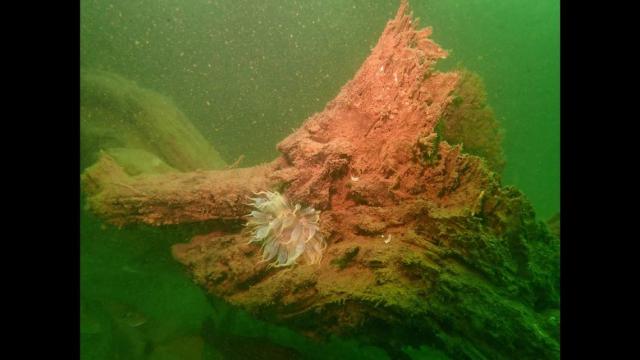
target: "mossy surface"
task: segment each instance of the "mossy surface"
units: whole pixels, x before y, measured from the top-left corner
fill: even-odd
[[[332,260],[331,263],[336,266],[340,269],[343,269],[348,266],[351,262],[357,255],[360,249],[358,246],[356,246],[346,250],[343,255],[339,258]]]
[[[499,124],[493,111],[487,104],[487,95],[481,78],[476,74],[464,69],[460,69],[460,81],[456,91],[452,94],[453,98],[439,124],[438,133],[446,140],[452,144],[462,144],[465,152],[482,157],[487,161],[489,165],[494,171],[501,172],[505,165],[505,157],[502,149],[503,131]]]

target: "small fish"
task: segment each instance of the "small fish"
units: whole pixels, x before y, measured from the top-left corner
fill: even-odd
[[[125,272],[133,273],[138,274],[142,273],[142,272],[131,267],[127,265],[125,265],[121,267],[121,270]]]
[[[127,325],[134,328],[142,325],[146,323],[147,321],[146,317],[142,314],[134,311],[130,311],[125,313],[122,319]]]
[[[107,309],[116,321],[127,326],[134,328],[138,327],[146,323],[147,319],[145,315],[130,305],[118,302],[106,302],[105,305]]]

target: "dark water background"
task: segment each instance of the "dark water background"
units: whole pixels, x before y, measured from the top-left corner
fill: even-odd
[[[243,167],[276,158],[275,144],[335,96],[342,85],[352,77],[377,40],[387,21],[394,16],[399,1],[347,0],[269,0],[81,0],[81,67],[110,70],[171,98],[229,163],[244,154]],[[514,0],[414,0],[409,3],[423,26],[434,26],[433,38],[451,54],[439,67],[445,69],[460,63],[483,76],[490,103],[506,131],[504,145],[507,161],[502,183],[517,185],[532,202],[539,217],[545,220],[559,210],[559,2]],[[320,349],[294,334],[259,323],[218,303],[212,305],[170,257],[169,245],[207,230],[202,228],[161,229],[135,228],[124,231],[102,226],[99,221],[82,211],[81,234],[81,277],[83,324],[82,342],[83,358],[131,358],[132,348],[148,357],[168,359],[181,348],[197,337],[204,319],[212,318],[229,326],[218,327],[227,344],[234,343],[223,333],[262,336],[320,358],[342,353],[347,358],[386,358],[380,350],[338,340]],[[185,352],[172,358],[190,359]]]

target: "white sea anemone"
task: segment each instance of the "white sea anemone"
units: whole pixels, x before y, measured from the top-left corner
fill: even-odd
[[[311,207],[302,208],[299,203],[292,207],[284,195],[276,192],[264,191],[256,194],[261,196],[255,197],[250,205],[255,208],[248,216],[249,220],[246,225],[252,230],[252,238],[250,242],[262,243],[262,261],[269,261],[274,260],[271,265],[277,267],[293,265],[302,254],[307,263],[316,264],[320,262],[326,244],[319,231],[319,212]]]

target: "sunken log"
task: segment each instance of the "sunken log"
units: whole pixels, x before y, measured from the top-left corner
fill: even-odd
[[[429,38],[431,29],[419,30],[404,0],[395,18],[389,21],[378,42],[356,75],[322,111],[306,120],[299,129],[277,145],[282,155],[273,162],[257,168],[193,173],[123,176],[117,165],[105,158],[102,164],[85,171],[83,184],[92,209],[108,221],[121,225],[137,222],[159,224],[204,221],[211,218],[239,218],[249,212],[243,195],[262,190],[279,190],[292,201],[321,209],[320,229],[328,245],[320,265],[299,264],[286,268],[274,268],[261,261],[260,247],[249,243],[251,231],[206,234],[173,246],[173,256],[189,270],[194,280],[211,294],[268,321],[285,325],[320,340],[335,335],[356,338],[385,348],[393,358],[403,357],[403,346],[427,346],[456,359],[559,359],[559,239],[551,234],[545,224],[536,220],[532,206],[516,188],[501,186],[498,171],[503,164],[495,122],[471,87],[460,90],[463,83],[478,88],[477,81],[465,82],[460,71],[435,72],[434,63],[447,53]],[[472,124],[481,114],[482,139],[475,139]],[[464,150],[465,142],[473,144],[471,153]]]
[[[122,226],[133,223],[142,223],[150,225],[163,225],[202,222],[217,219],[239,219],[249,211],[249,198],[259,191],[274,186],[268,175],[273,171],[274,165],[265,165],[246,168],[200,171],[186,173],[174,172],[163,174],[143,174],[131,177],[109,154],[103,153],[98,162],[87,169],[81,177],[84,192],[89,195],[87,202],[88,208],[107,222],[117,226]]]

